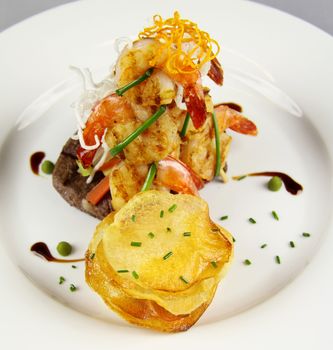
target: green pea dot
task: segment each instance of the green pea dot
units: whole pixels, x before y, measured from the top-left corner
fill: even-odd
[[[271,191],[279,191],[282,185],[282,180],[277,176],[273,176],[269,181],[267,184],[268,189]]]
[[[54,165],[51,161],[47,160],[46,160],[42,163],[41,168],[41,170],[46,174],[52,174],[52,173],[54,169]]]
[[[63,241],[58,243],[57,248],[58,253],[62,256],[67,256],[71,253],[72,249],[72,246],[67,242]]]

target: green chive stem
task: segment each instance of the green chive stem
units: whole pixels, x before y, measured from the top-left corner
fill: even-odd
[[[211,265],[215,268],[219,267],[218,266],[216,262],[215,261],[211,261]]]
[[[63,284],[65,282],[65,278],[62,276],[60,276],[59,279],[59,284]]]
[[[136,247],[141,247],[142,243],[143,242],[138,242],[132,241],[131,244],[131,246]]]
[[[161,210],[160,213],[160,218],[163,218],[164,214],[164,210]]]
[[[181,276],[178,278],[186,284],[190,283],[182,276]]]
[[[155,177],[157,170],[156,164],[154,163],[152,163],[147,174],[145,181],[142,187],[141,192],[143,192],[149,190]]]
[[[256,221],[252,218],[250,218],[248,219],[250,223],[255,224],[256,224]]]
[[[127,273],[130,271],[126,269],[121,269],[123,270],[117,270],[117,273]]]
[[[301,235],[304,237],[310,237],[311,236],[310,233],[305,232]]]
[[[215,111],[213,111],[212,115],[214,127],[215,135],[216,156],[216,163],[215,172],[215,176],[219,176],[220,172],[221,164],[221,156],[220,141],[220,137],[218,125],[215,113]]]
[[[187,237],[191,236],[191,232],[185,232],[184,231],[183,236]]]
[[[126,85],[124,87],[120,88],[115,91],[118,96],[122,96],[126,91],[135,86],[139,84],[149,78],[153,72],[154,68],[149,68],[143,75]]]
[[[114,157],[118,154],[126,147],[137,137],[154,123],[166,110],[166,106],[162,105],[154,114],[143,123],[134,131],[121,142],[113,148],[110,151],[111,156]]]
[[[136,271],[132,271],[132,276],[136,279],[140,278],[139,277],[138,273]]]
[[[74,284],[70,284],[70,291],[73,292],[77,290],[77,288]]]
[[[295,248],[295,243],[292,241],[290,241],[289,244],[291,248]]]
[[[131,221],[134,222],[136,221],[136,216],[133,214],[131,217]]]
[[[177,206],[178,205],[174,204],[167,210],[171,213],[174,212],[177,207]]]
[[[188,126],[190,119],[190,115],[188,112],[186,115],[182,129],[180,133],[180,135],[182,138],[185,137]]]
[[[260,248],[263,249],[268,246],[266,245],[268,244],[262,244]]]
[[[279,256],[276,256],[275,259],[277,264],[281,264],[281,260]]]
[[[224,215],[226,216],[223,216],[219,219],[222,221],[227,220],[228,219],[228,215]]]
[[[243,264],[246,265],[251,265],[252,263],[249,259],[245,259],[247,260],[244,260]]]
[[[164,257],[163,255],[163,260],[165,260],[172,256],[173,254],[173,252],[172,251],[168,252]]]
[[[151,232],[149,232],[148,235],[151,239],[155,237],[155,235]]]
[[[274,211],[272,211],[272,216],[273,216],[275,220],[279,221],[279,218],[276,212]]]

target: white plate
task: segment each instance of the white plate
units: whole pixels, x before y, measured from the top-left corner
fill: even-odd
[[[1,277],[2,342],[10,348],[32,344],[37,349],[46,347],[85,348],[156,348],[218,346],[235,349],[278,347],[326,348],[332,336],[328,319],[333,309],[331,301],[333,286],[331,271],[333,260],[330,247],[332,243],[332,142],[333,121],[330,117],[333,50],[333,38],[313,26],[275,10],[248,2],[212,1],[183,3],[171,0],[164,4],[148,1],[133,3],[129,13],[128,4],[103,0],[74,3],[43,13],[13,27],[0,35],[0,73],[1,163],[0,192],[1,248],[0,261]],[[242,104],[245,113],[259,126],[260,135],[254,138],[234,134],[229,162],[229,175],[261,170],[278,170],[287,172],[304,185],[304,193],[295,197],[283,191],[273,193],[265,190],[265,178],[253,178],[238,182],[209,184],[201,193],[210,205],[212,218],[216,220],[222,215],[230,215],[223,223],[237,238],[235,261],[226,279],[222,283],[210,308],[189,332],[168,336],[130,326],[107,309],[98,297],[84,283],[84,267],[80,263],[75,271],[68,265],[46,263],[29,253],[29,246],[40,239],[54,247],[59,240],[69,240],[75,247],[75,256],[82,256],[97,222],[67,205],[53,189],[49,178],[37,177],[31,173],[28,162],[30,154],[37,150],[45,150],[49,159],[55,160],[62,146],[75,127],[70,105],[79,92],[79,87],[68,68],[69,64],[90,67],[100,79],[115,58],[112,42],[116,37],[136,34],[153,14],[171,15],[174,9],[179,9],[182,15],[197,22],[222,44],[221,60],[226,72],[225,87],[212,90],[215,101],[232,101]],[[68,286],[71,281],[80,287],[76,293],[69,293]],[[57,282],[60,275],[66,276],[66,285],[59,286]],[[281,220],[275,221],[271,216],[272,209],[278,212]],[[258,221],[255,226],[246,220],[252,216]],[[247,258],[252,261],[252,266],[244,266],[242,262]],[[282,265],[275,264],[275,255],[281,256]],[[295,250],[287,246],[290,240],[296,241]],[[308,239],[301,236],[304,231],[312,233]],[[259,249],[262,243],[268,243],[267,249]]]

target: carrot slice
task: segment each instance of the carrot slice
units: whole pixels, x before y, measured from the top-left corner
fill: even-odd
[[[86,197],[86,198],[91,204],[96,205],[106,194],[109,190],[109,178],[110,177],[106,176],[95,186],[89,191]]]

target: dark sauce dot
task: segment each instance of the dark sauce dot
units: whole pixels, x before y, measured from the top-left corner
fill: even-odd
[[[30,166],[32,171],[35,175],[39,175],[39,167],[41,163],[45,156],[45,153],[41,151],[40,151],[33,153],[30,157]]]

